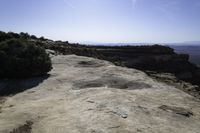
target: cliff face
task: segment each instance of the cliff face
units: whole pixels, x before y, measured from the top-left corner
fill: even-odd
[[[99,53],[100,52],[104,57],[102,58],[113,62],[119,65],[124,66],[131,68],[135,68],[141,70],[148,71],[165,72],[175,74],[175,76],[179,79],[198,85],[200,85],[200,69],[196,65],[189,62],[189,55],[185,54],[176,54],[173,49],[172,49],[168,47],[157,45],[155,45],[151,46],[138,46],[106,47],[95,47]]]
[[[0,81],[0,91],[3,87],[5,89],[13,87],[16,88],[29,88],[29,89],[17,94],[0,98],[0,133],[80,133],[142,133],[197,133],[200,129],[200,106],[199,101],[181,90],[180,86],[175,87],[175,86],[159,82],[156,80],[151,78],[144,73],[138,70],[116,66],[109,62],[92,58],[70,55],[62,56],[52,56],[53,68],[48,78],[38,78],[22,80],[18,81],[19,80],[12,81],[16,84],[11,84]]]

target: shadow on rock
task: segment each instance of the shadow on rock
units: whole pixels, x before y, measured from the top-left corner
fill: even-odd
[[[29,121],[25,121],[27,122],[23,125],[22,125],[19,127],[10,132],[11,133],[31,133],[33,122]]]
[[[133,90],[140,89],[151,88],[152,86],[146,83],[138,81],[133,81],[125,79],[125,78],[113,76],[103,76],[100,78],[95,80],[87,81],[78,81],[74,82],[73,86],[75,87],[72,89],[76,90],[88,88],[92,88],[103,87],[107,86],[107,87],[119,89]]]
[[[77,67],[101,67],[105,65],[106,64],[101,63],[103,62],[91,61],[80,61],[79,63],[78,61]]]
[[[164,105],[160,106],[159,108],[167,112],[171,112],[176,114],[179,115],[187,117],[189,117],[193,116],[193,112],[192,112],[188,109],[187,109],[180,107],[176,107]]]
[[[41,83],[50,76],[48,75],[44,75],[46,76],[32,78],[26,79],[8,79],[0,80],[0,96],[16,95],[14,94],[16,94],[32,88],[37,86]]]

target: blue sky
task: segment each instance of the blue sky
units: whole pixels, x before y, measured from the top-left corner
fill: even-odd
[[[51,39],[58,40],[67,40],[71,42],[91,42],[124,43],[137,42],[158,43],[173,42],[196,41],[200,41],[200,0],[0,0],[0,30],[4,31],[25,32],[39,36],[44,36]]]

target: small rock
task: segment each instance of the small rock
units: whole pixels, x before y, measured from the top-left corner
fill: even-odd
[[[125,119],[126,118],[128,117],[128,113],[125,111],[121,109],[117,108],[117,109],[110,111],[111,112],[114,114],[115,114]]]

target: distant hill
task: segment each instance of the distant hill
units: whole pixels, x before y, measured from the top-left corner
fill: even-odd
[[[196,44],[200,45],[200,41],[187,41],[183,43],[187,44]]]

